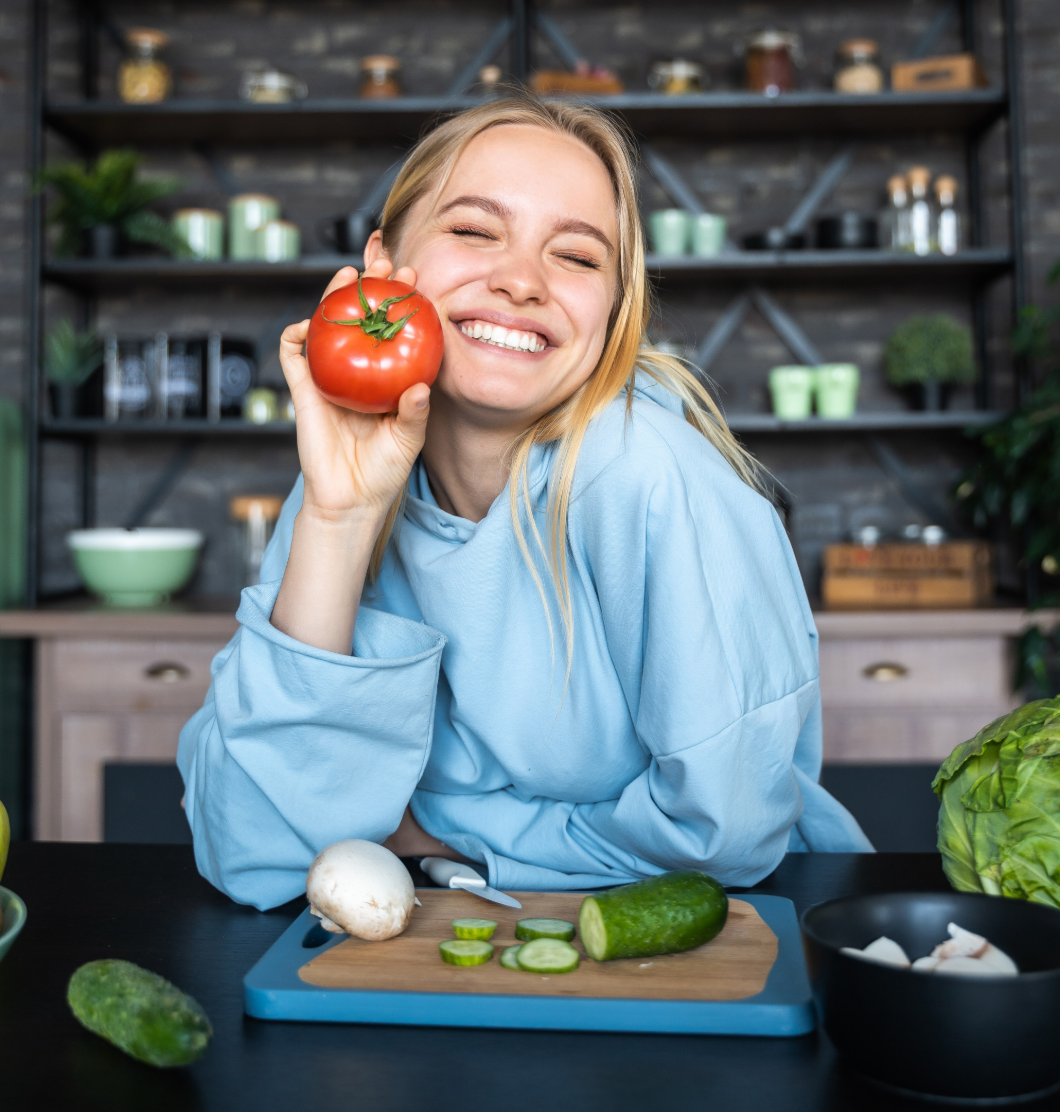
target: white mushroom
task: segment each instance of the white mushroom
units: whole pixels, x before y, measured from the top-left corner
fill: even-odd
[[[893,966],[906,969],[910,968],[910,961],[902,947],[897,943],[882,935],[862,950],[849,947],[842,948],[841,952],[848,955],[879,964]]]
[[[411,877],[399,858],[383,846],[365,840],[351,839],[328,846],[314,859],[307,874],[306,889],[311,913],[319,917],[323,928],[334,933],[345,932],[365,940],[380,941],[399,935],[407,928],[416,899]]]
[[[935,969],[935,974],[990,975],[997,975],[997,971],[978,958],[963,956],[957,956],[939,961]]]

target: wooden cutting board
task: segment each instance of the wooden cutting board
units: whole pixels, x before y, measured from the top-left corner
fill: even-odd
[[[375,943],[349,938],[302,965],[297,974],[303,982],[324,988],[423,993],[572,997],[646,1000],[719,1001],[738,1000],[761,993],[778,954],[777,937],[749,902],[731,898],[726,926],[714,940],[695,950],[679,954],[597,963],[586,957],[577,937],[573,943],[582,955],[582,964],[573,973],[545,976],[505,969],[498,961],[503,947],[515,944],[516,920],[534,917],[564,918],[576,924],[583,895],[570,893],[512,892],[523,905],[522,911],[489,903],[462,891],[433,889],[416,891],[423,906],[415,909],[409,928],[397,938]],[[494,957],[486,964],[474,967],[454,967],[441,961],[438,943],[454,937],[450,920],[463,917],[482,917],[497,920]]]

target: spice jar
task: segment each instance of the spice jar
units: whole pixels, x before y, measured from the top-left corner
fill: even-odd
[[[399,97],[403,94],[398,78],[401,67],[400,60],[394,56],[384,55],[373,55],[362,58],[361,67],[364,78],[360,91],[360,97],[368,99],[386,99]]]
[[[133,28],[126,33],[126,40],[131,56],[120,65],[118,78],[119,94],[125,103],[157,103],[163,101],[171,92],[172,82],[170,70],[156,55],[170,42],[168,36],[160,31],[148,28]]]
[[[745,44],[745,85],[750,90],[760,92],[768,96],[776,96],[781,93],[793,91],[796,83],[795,69],[803,64],[799,35],[789,32],[769,29],[749,36]]]
[[[702,92],[704,88],[704,73],[701,65],[682,59],[674,59],[654,62],[649,70],[648,85],[654,91],[669,95],[678,95]]]
[[[283,499],[277,496],[265,495],[245,495],[232,498],[229,504],[230,514],[235,521],[242,523],[241,551],[242,561],[242,578],[245,585],[251,586],[260,582],[260,572],[265,550],[282,507]]]
[[[881,92],[884,86],[884,76],[879,61],[878,44],[872,39],[851,39],[841,43],[837,51],[834,81],[834,89],[838,92],[853,94],[873,94]]]

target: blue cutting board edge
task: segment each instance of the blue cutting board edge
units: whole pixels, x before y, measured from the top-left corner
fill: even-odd
[[[736,1001],[666,1001],[583,998],[328,989],[310,985],[298,978],[298,968],[341,941],[344,935],[313,951],[301,945],[306,932],[318,921],[306,908],[244,978],[244,1010],[250,1017],[269,1020],[437,1026],[796,1037],[814,1031],[816,1020],[794,904],[784,897],[741,893],[737,898],[752,904],[778,939],[778,954],[762,993]]]

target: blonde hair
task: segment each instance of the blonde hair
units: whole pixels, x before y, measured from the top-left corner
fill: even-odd
[[[384,247],[393,254],[412,206],[429,191],[440,191],[459,157],[471,140],[490,128],[507,125],[534,126],[576,139],[592,150],[606,167],[614,192],[619,224],[616,291],[603,350],[593,373],[571,396],[536,421],[512,444],[509,487],[511,510],[518,543],[544,603],[551,632],[550,607],[527,543],[518,506],[521,493],[533,539],[549,565],[565,636],[569,671],[573,641],[573,619],[567,569],[567,519],[578,454],[591,421],[626,390],[627,415],[632,413],[634,374],[639,369],[681,399],[687,419],[718,451],[743,481],[760,493],[763,487],[759,465],[731,434],[715,401],[696,375],[677,358],[652,349],[645,340],[652,304],[646,273],[635,175],[636,157],[626,133],[611,117],[593,108],[573,103],[545,103],[524,93],[485,103],[446,121],[419,141],[408,156],[387,198],[381,226]],[[549,540],[547,548],[537,528],[530,499],[527,463],[534,445],[558,442],[548,506]],[[392,505],[370,563],[370,579],[378,576],[387,544],[404,507],[404,494]]]

